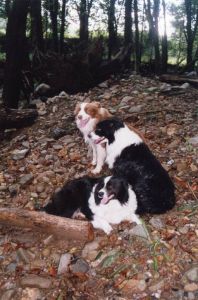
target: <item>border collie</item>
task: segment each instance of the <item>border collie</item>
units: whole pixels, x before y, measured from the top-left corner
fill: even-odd
[[[93,178],[86,176],[66,183],[61,190],[53,195],[51,202],[41,209],[42,210],[50,214],[71,218],[75,216],[76,212],[84,214],[87,219],[90,220],[95,228],[102,229],[107,234],[111,233],[112,228],[110,224],[118,224],[123,221],[135,222],[139,225],[141,222],[136,214],[137,202],[135,194],[127,182],[122,178],[111,176],[103,178]]]
[[[113,169],[113,175],[124,177],[133,188],[137,198],[138,205],[137,214],[148,213],[163,213],[172,208],[175,204],[174,186],[167,172],[156,158],[151,152],[147,145],[143,141],[141,137],[137,133],[132,131],[128,126],[121,121],[115,118],[111,118],[113,119],[105,120],[97,124],[95,132],[91,133],[91,137],[97,145],[98,144],[106,142],[106,152],[107,150],[106,162],[111,170]]]
[[[92,151],[93,156],[92,163],[93,166],[97,166],[92,170],[93,175],[94,174],[100,173],[106,157],[106,153],[104,145],[101,144],[97,145],[93,143],[89,136],[90,132],[91,132],[96,129],[95,128],[97,123],[108,118],[112,117],[112,116],[108,111],[107,109],[101,107],[100,103],[98,102],[93,102],[89,103],[78,103],[75,108],[74,112],[77,126],[83,135],[85,142],[88,143],[89,147]]]

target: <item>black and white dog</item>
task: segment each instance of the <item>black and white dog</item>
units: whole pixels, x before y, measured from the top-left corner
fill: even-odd
[[[139,225],[141,222],[136,214],[137,206],[137,202],[135,194],[129,184],[122,178],[113,176],[109,176],[104,178],[93,178],[86,176],[66,183],[61,190],[53,195],[51,202],[41,209],[42,210],[50,214],[71,218],[78,212],[84,214],[86,218],[92,222],[94,228],[102,229],[105,233],[109,234],[111,232],[112,228],[110,224],[118,224],[124,221],[135,222]]]
[[[137,133],[130,129],[128,126],[118,119],[113,118],[111,119],[102,121],[97,124],[95,132],[91,132],[91,137],[95,142],[97,144],[106,142],[106,152],[107,150],[106,162],[111,170],[112,168],[114,176],[119,176],[125,178],[132,187],[137,199],[138,205],[137,212],[138,214],[147,213],[163,213],[172,208],[175,204],[174,186],[167,172],[153,154]]]

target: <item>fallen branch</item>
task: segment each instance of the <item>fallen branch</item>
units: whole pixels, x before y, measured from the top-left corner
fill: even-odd
[[[37,110],[33,109],[26,109],[22,110],[12,109],[7,109],[1,108],[0,111],[0,127],[1,129],[16,128],[21,128],[32,125],[38,116],[38,114]]]
[[[93,227],[89,222],[55,216],[47,214],[44,212],[30,211],[18,208],[0,208],[0,223],[1,225],[21,227],[24,228],[30,228],[38,232],[42,232],[52,234],[57,238],[74,245],[79,244],[83,244],[89,241],[93,240],[94,236]]]
[[[159,76],[159,80],[164,82],[173,83],[186,83],[186,82],[193,85],[193,86],[198,87],[198,78],[190,78],[186,76],[171,75],[167,74],[162,74],[164,75]]]

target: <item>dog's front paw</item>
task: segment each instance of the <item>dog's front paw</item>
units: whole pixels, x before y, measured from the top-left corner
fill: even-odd
[[[91,169],[91,173],[96,175],[97,174],[101,172],[101,168],[96,167],[96,169],[95,167],[92,171]]]
[[[102,229],[108,236],[110,234],[113,228],[108,224],[104,224],[106,225],[102,227]]]

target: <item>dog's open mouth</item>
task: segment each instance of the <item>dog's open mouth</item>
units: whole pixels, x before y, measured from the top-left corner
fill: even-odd
[[[108,196],[106,195],[102,198],[101,199],[101,204],[107,204],[112,198],[113,200],[114,194],[112,194]]]
[[[95,144],[99,144],[100,143],[104,140],[105,140],[105,137],[101,137],[95,140],[94,141]]]
[[[85,127],[88,122],[89,122],[90,118],[86,118],[88,119],[80,120],[80,126],[81,128]]]

